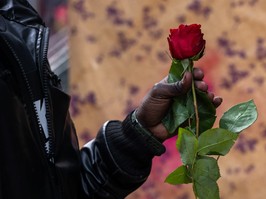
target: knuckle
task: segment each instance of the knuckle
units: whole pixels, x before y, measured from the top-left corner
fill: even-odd
[[[175,92],[176,92],[181,94],[183,91],[183,85],[181,81],[179,81],[174,84]]]
[[[155,95],[159,93],[160,93],[161,87],[162,87],[161,83],[158,83],[154,84],[154,85],[151,91],[153,92],[151,93]]]
[[[154,83],[153,90],[157,91],[162,89],[163,86],[162,83],[156,83],[155,85]]]

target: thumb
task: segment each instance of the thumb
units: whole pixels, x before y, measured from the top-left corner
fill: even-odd
[[[169,109],[170,106],[173,98],[184,94],[190,89],[192,82],[192,74],[188,72],[186,72],[181,80],[174,83],[167,83],[167,80],[165,79],[154,85],[152,89],[150,91],[144,98],[142,102],[137,110],[136,115],[139,121],[143,126],[147,127],[151,127],[156,125],[159,124]]]
[[[155,87],[152,92],[151,95],[156,98],[167,98],[179,96],[185,94],[191,88],[192,82],[192,74],[189,72],[185,72],[185,73],[182,79],[181,80],[174,83],[166,83],[166,79],[155,85]]]

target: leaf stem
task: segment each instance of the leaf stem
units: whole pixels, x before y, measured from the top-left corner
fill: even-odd
[[[192,78],[192,87],[193,103],[195,112],[196,126],[196,136],[198,139],[199,135],[199,118],[198,107],[197,103],[196,92],[194,78]],[[190,72],[193,72],[193,62],[194,61],[190,60],[190,66],[189,68]]]
[[[217,158],[217,163],[220,157],[220,154]]]

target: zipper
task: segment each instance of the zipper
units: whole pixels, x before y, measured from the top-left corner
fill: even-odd
[[[47,165],[49,175],[51,180],[50,180],[54,194],[58,193],[56,192],[57,187],[55,181],[56,176],[54,160],[54,139],[51,138],[55,136],[50,137],[51,141],[50,146],[52,152],[47,162],[47,156],[44,139],[45,137],[42,131],[42,128],[36,105],[32,102],[34,102],[34,96],[27,77],[21,62],[16,52],[9,42],[6,38],[2,37],[3,41],[5,42],[7,46],[10,50],[14,57],[14,58],[18,65],[18,68],[14,66],[15,72],[16,73],[21,73],[22,77],[18,76],[18,81],[23,81],[25,84],[26,89],[21,85],[17,85],[22,88],[21,92],[25,91],[29,94],[27,95],[21,93],[22,100],[24,100],[25,105],[25,109],[29,117],[29,119],[32,125],[32,128],[37,128],[35,129],[39,131],[40,136],[36,136],[37,138],[37,142],[40,142],[38,143],[44,147],[39,147],[40,149],[41,155],[44,162],[43,163]],[[42,73],[44,81],[43,84],[45,96],[46,101],[45,105],[48,113],[49,107],[48,96],[49,98],[48,89],[48,73],[44,69]],[[49,114],[45,117],[47,117],[47,123],[49,130],[49,137],[52,133],[52,126],[51,114]],[[45,55],[47,55],[48,48],[48,44],[44,46],[43,62],[44,66],[46,63],[46,59]],[[41,67],[43,68],[47,68],[48,67]]]
[[[49,92],[49,88],[50,80],[52,84],[54,84],[60,82],[60,80],[50,69],[49,63],[47,57],[48,51],[49,35],[49,31],[48,27],[40,26],[41,33],[42,33],[39,53],[38,57],[40,58],[38,60],[40,72],[40,76],[42,80],[42,87],[44,95],[46,112],[46,117],[48,130],[49,142],[49,153],[47,150],[46,153],[48,154],[48,158],[50,163],[50,167],[52,174],[53,182],[55,187],[56,198],[62,198],[63,193],[62,188],[62,187],[58,185],[60,184],[58,180],[62,179],[59,177],[55,167],[54,161],[55,155],[55,140],[54,127],[52,117],[52,113],[51,113],[49,104],[51,100],[49,100],[50,97]]]
[[[40,74],[42,87],[45,101],[46,115],[47,124],[48,132],[49,145],[48,149],[47,149],[44,144],[44,148],[49,160],[52,164],[54,164],[55,146],[55,138],[53,128],[53,124],[52,117],[49,104],[49,87],[48,89],[49,84],[48,77],[49,73],[48,70],[49,64],[47,58],[48,51],[48,47],[49,29],[45,27],[41,26],[39,28],[40,33],[38,36],[38,40],[40,40],[41,38],[38,54],[37,52],[38,60],[38,66]]]
[[[16,52],[7,39],[3,37],[3,39],[7,45],[14,56],[15,59],[18,64],[20,70],[19,71],[22,75],[22,80],[25,84],[25,89],[28,95],[28,96],[22,93],[22,97],[25,102],[26,110],[30,119],[32,123],[32,127],[37,129],[39,133],[40,137],[40,142],[47,159],[48,159],[50,163],[54,164],[55,140],[53,130],[53,126],[52,117],[50,111],[49,101],[48,76],[49,74],[47,68],[48,61],[46,56],[48,52],[48,38],[49,32],[48,28],[44,28],[43,26],[39,26],[40,33],[37,38],[39,43],[39,49],[43,49],[43,51],[39,50],[37,53],[37,62],[40,75],[41,79],[41,84],[43,91],[45,101],[46,115],[47,125],[48,129],[49,143],[49,149],[46,148],[45,143],[45,137],[40,120],[37,109],[36,105],[34,103],[34,96],[28,79],[21,62]],[[23,86],[22,89],[24,90]]]
[[[38,114],[37,109],[34,103],[34,98],[33,93],[30,86],[28,79],[24,70],[21,62],[14,49],[13,48],[5,38],[3,38],[3,39],[9,48],[13,55],[15,59],[18,64],[20,71],[22,75],[22,79],[25,83],[26,88],[26,92],[28,92],[29,99],[27,99],[25,100],[26,95],[21,95],[24,101],[26,107],[26,111],[32,123],[33,127],[37,127],[35,126],[36,124],[38,129],[39,127],[39,134],[41,131],[41,123]],[[31,112],[35,113],[33,114],[29,113]],[[26,102],[29,101],[29,103]],[[23,87],[22,89],[24,90]],[[42,139],[41,140],[42,142]]]

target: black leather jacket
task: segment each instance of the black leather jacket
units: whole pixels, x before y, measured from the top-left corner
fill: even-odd
[[[146,142],[136,130],[133,125],[130,115],[122,122],[118,121],[110,121],[103,125],[96,138],[83,147],[80,152],[75,130],[68,111],[70,97],[60,90],[60,82],[58,78],[50,69],[47,59],[47,54],[49,30],[33,8],[24,0],[0,0],[0,126],[0,199],[66,199],[89,198],[116,199],[123,198],[140,186],[146,180],[151,168],[151,161],[154,155],[159,155],[154,147]],[[29,78],[28,73],[36,73],[40,88],[46,101],[47,120],[49,132],[51,139],[50,145],[51,153],[47,156],[40,128],[40,122],[36,112],[36,108],[33,104],[32,88],[36,86],[33,80]]]

